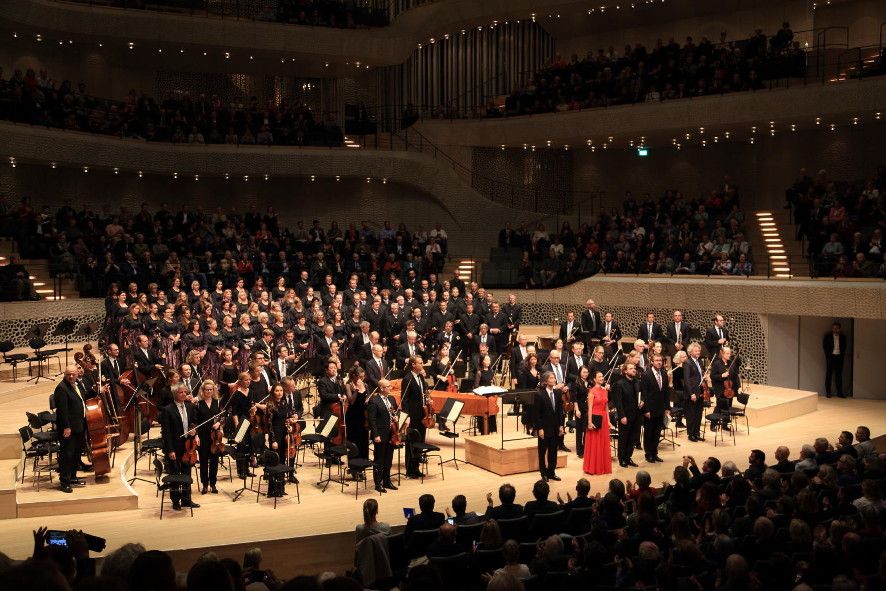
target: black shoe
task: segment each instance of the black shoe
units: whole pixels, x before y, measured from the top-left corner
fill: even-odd
[[[551,480],[557,481],[561,481],[561,478],[555,474],[553,474],[548,476],[548,479]]]
[[[210,488],[212,494],[218,494],[219,491],[215,485],[212,485]]]
[[[196,503],[191,500],[192,501],[182,501],[181,506],[183,507],[198,508],[201,506],[200,505]]]
[[[559,451],[567,452],[567,453],[572,451],[567,447],[564,445],[559,445],[558,448]]]
[[[542,475],[541,478],[544,482],[548,482],[549,479],[548,478],[546,475]]]
[[[81,479],[70,480],[69,485],[73,487],[85,487],[86,485],[86,481],[82,479]]]
[[[392,484],[394,483],[390,482],[385,482],[383,485],[385,489],[396,491],[399,488]]]
[[[619,462],[620,467],[624,468],[628,467],[628,464],[626,462],[620,461]]]
[[[697,436],[691,435],[687,437],[690,442],[697,442],[698,440]]]
[[[298,482],[296,478],[292,475],[290,475],[287,479],[288,482],[292,484],[297,484]]]
[[[61,492],[68,493],[73,493],[73,491],[72,487],[67,484],[60,484],[58,488]]]
[[[655,462],[654,458],[649,456],[645,456],[645,460],[649,463],[655,463]]]
[[[208,493],[208,487],[205,485],[204,485],[201,490],[201,494],[205,494],[204,495]]]
[[[422,478],[422,474],[420,473],[407,473],[407,478],[412,479],[420,479]]]
[[[387,492],[385,488],[381,485],[376,485],[375,488],[376,491],[380,493],[384,493]]]
[[[182,505],[178,503],[173,503],[172,508],[176,511],[181,511],[182,509]]]
[[[664,460],[658,456],[654,456],[653,459],[653,461],[661,463],[665,462],[664,461]]]
[[[628,466],[634,467],[638,467],[638,465],[632,460],[628,460],[627,463]]]
[[[92,472],[94,469],[93,465],[85,464],[81,463],[79,467],[78,466],[78,471],[87,472]]]

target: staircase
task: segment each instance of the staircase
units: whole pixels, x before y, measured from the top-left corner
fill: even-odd
[[[829,78],[829,82],[838,82],[870,76],[880,73],[883,65],[881,62],[882,58],[877,47],[857,49],[857,54],[854,49],[843,53],[851,53],[851,55],[842,56],[838,56],[838,61],[837,70],[834,76]]]
[[[442,272],[440,276],[441,281],[450,278],[455,274],[468,285],[471,281],[477,281],[479,276],[480,267],[479,262],[474,259],[462,258],[450,258],[445,264]]]
[[[792,225],[789,209],[754,211],[749,231],[753,254],[754,275],[767,275],[778,278],[809,277],[808,263],[804,258],[802,244],[794,239],[797,229]]]
[[[16,257],[29,273],[29,278],[32,282],[38,295],[41,300],[76,299],[80,297],[75,280],[68,278],[57,280],[53,280],[50,275],[50,263],[48,259],[22,259],[18,258],[18,250],[15,241],[3,238],[0,242],[0,265],[7,265],[12,257]],[[56,296],[53,289],[54,281],[60,286],[60,293]]]

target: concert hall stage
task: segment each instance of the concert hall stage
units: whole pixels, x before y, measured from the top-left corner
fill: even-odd
[[[260,544],[267,562],[283,577],[329,569],[341,572],[351,564],[354,526],[361,521],[361,503],[372,496],[380,501],[380,519],[400,528],[404,522],[403,507],[416,507],[419,494],[434,493],[438,510],[445,510],[455,494],[466,494],[469,510],[481,512],[485,509],[485,495],[506,481],[516,486],[521,504],[531,498],[531,488],[538,476],[535,470],[501,476],[460,460],[457,471],[452,463],[445,464],[445,481],[434,464],[424,482],[403,479],[399,490],[382,495],[361,486],[356,500],[352,481],[342,494],[340,487],[332,484],[325,493],[315,484],[320,478],[316,460],[310,453],[299,471],[301,502],[297,501],[291,484],[275,511],[272,500],[248,492],[235,503],[230,500],[242,481],[229,482],[227,471],[219,471],[219,495],[201,495],[195,489],[194,500],[202,505],[191,518],[188,511],[172,512],[168,499],[162,522],[159,518],[159,501],[148,464],[143,458],[137,475],[147,481],[125,482],[134,474],[129,462],[133,451],[131,442],[119,450],[114,470],[105,483],[95,484],[91,475],[87,475],[87,486],[66,495],[41,483],[41,492],[36,492],[30,465],[21,484],[21,443],[17,429],[26,424],[25,411],[44,411],[56,382],[41,381],[40,385],[0,382],[0,519],[0,550],[17,560],[28,556],[33,545],[31,531],[43,525],[56,529],[76,528],[106,538],[108,552],[127,542],[140,541],[148,547],[170,551],[179,570],[187,570],[199,554],[210,549],[222,556],[240,560],[245,549]],[[758,448],[770,453],[779,445],[789,445],[792,458],[798,455],[800,445],[822,435],[833,441],[841,429],[853,431],[858,424],[868,425],[875,434],[886,432],[886,402],[818,397],[811,393],[751,384],[749,410],[750,436],[740,423],[734,446],[731,437],[715,446],[709,433],[706,442],[689,443],[682,432],[674,447],[663,443],[659,453],[665,463],[646,465],[641,451],[634,452],[634,460],[658,482],[671,479],[673,468],[686,455],[693,455],[700,463],[708,454],[735,461],[740,468],[746,466],[749,450]],[[552,497],[574,491],[575,480],[583,476],[582,463],[573,453],[561,454],[567,465],[557,470],[563,481],[552,483]],[[615,462],[613,475],[588,476],[593,492],[605,492],[610,477],[634,480],[637,469],[620,469]],[[431,429],[428,439],[441,447],[444,459],[451,457],[453,442]],[[463,432],[456,442],[456,457],[463,461],[472,436]],[[504,425],[507,438],[518,437],[517,422],[510,416]],[[574,434],[566,433],[566,445],[574,450]],[[500,446],[500,435],[489,435],[490,445]],[[533,442],[528,439],[526,453],[534,456]]]

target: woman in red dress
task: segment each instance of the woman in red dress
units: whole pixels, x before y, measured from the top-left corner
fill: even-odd
[[[585,473],[595,475],[612,473],[612,464],[610,446],[610,429],[608,415],[608,391],[603,385],[604,381],[603,372],[595,371],[593,377],[594,386],[588,391],[588,406],[590,414],[587,423],[587,431],[585,437],[585,448],[583,468]],[[593,419],[594,415],[602,417],[602,425],[598,428],[594,428]]]

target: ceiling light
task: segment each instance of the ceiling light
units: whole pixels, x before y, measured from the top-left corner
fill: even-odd
[[[335,178],[337,182],[340,181],[340,176],[338,175],[337,174]]]
[[[854,117],[852,120],[853,125],[857,125],[859,123],[859,119],[858,117]]]
[[[130,50],[134,49],[134,42],[129,42],[128,46]]]
[[[178,173],[176,172],[173,173],[173,178],[176,179],[178,178]]]
[[[315,175],[311,175],[310,178],[311,181],[314,182],[316,178]]]
[[[248,182],[249,181],[249,177],[248,175],[244,175],[243,178],[244,182]]]
[[[197,181],[199,181],[199,175],[197,174],[194,175],[194,180]]]
[[[724,132],[724,137],[727,139],[731,138],[730,137],[730,133],[731,132],[728,131]]]
[[[230,175],[231,174],[227,173],[226,172],[224,176],[225,180],[229,180],[230,176]]]
[[[116,168],[113,169],[114,175],[118,175],[119,173],[119,168],[114,167]]]
[[[267,181],[269,180],[269,174],[265,174],[264,176],[264,180]]]
[[[84,174],[89,172],[89,170],[88,166],[85,166],[82,169]]]
[[[54,161],[53,160],[50,164],[50,165],[52,169],[56,169],[57,167],[57,163]]]
[[[138,178],[143,178],[143,171],[139,170],[138,173]]]
[[[815,123],[816,125],[820,125],[821,123],[821,119],[820,117],[816,117],[815,119]]]

